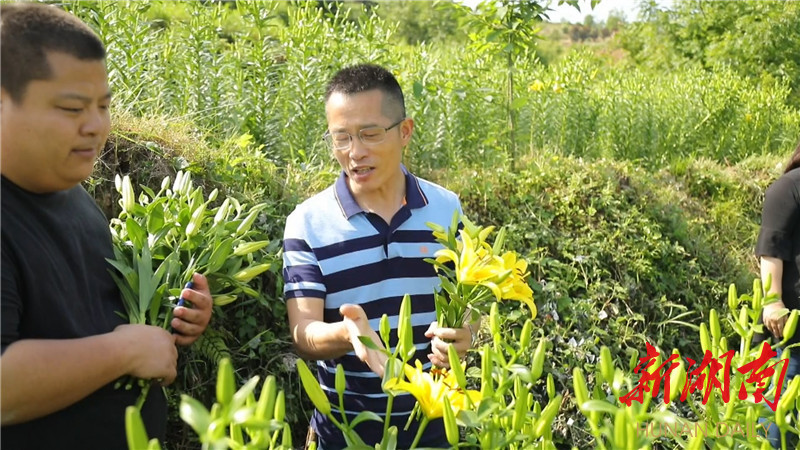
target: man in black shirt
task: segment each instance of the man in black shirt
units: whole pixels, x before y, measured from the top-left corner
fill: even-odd
[[[177,352],[175,344],[189,345],[205,330],[211,315],[211,298],[205,278],[195,273],[194,288],[182,292],[193,308],[176,307],[171,325],[176,335],[156,326],[130,325],[115,312],[124,310],[119,291],[109,274],[106,258],[114,257],[107,220],[80,183],[88,177],[108,135],[110,94],[107,78],[104,46],[84,23],[56,7],[33,4],[5,4],[1,6],[0,43],[0,118],[2,122],[0,149],[2,180],[2,323],[1,392],[2,448],[127,449],[124,425],[124,410],[139,396],[139,390],[114,390],[112,384],[124,375],[170,383],[176,378]],[[166,403],[161,389],[152,389],[142,412],[150,436],[165,437]]]

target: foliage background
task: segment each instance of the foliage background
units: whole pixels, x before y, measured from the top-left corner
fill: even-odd
[[[508,224],[510,246],[529,258],[537,307],[536,333],[552,338],[545,370],[555,376],[559,391],[567,390],[572,367],[594,368],[600,345],[608,345],[621,366],[648,341],[667,351],[676,346],[685,355],[698,355],[695,329],[710,307],[723,308],[727,284],[734,281],[744,292],[755,273],[754,245],[763,193],[800,137],[798,106],[800,3],[679,1],[671,12],[649,5],[640,21],[628,24],[620,20],[571,26],[542,22],[543,4],[504,1],[472,10],[448,2],[68,2],[64,6],[94,27],[108,46],[108,68],[114,94],[114,131],[88,188],[110,217],[116,215],[113,173],[131,173],[135,183],[158,186],[163,176],[189,169],[196,180],[245,202],[270,204],[256,224],[278,249],[285,218],[298,202],[329,185],[339,172],[320,138],[326,126],[322,101],[325,82],[338,68],[361,61],[382,64],[394,72],[406,93],[407,110],[418,126],[403,161],[414,171],[459,193],[467,213],[480,224]],[[181,376],[172,389],[211,405],[216,361],[230,354],[240,380],[274,373],[287,396],[287,416],[300,443],[311,411],[298,386],[281,294],[280,263],[275,249],[273,269],[259,280],[267,301],[244,300],[216,310],[207,339],[181,356]],[[565,446],[591,446],[584,419],[569,402],[556,423],[556,440]],[[194,448],[193,433],[172,416],[167,448]],[[504,310],[506,331],[519,333],[521,312],[509,304]],[[525,35],[506,25],[517,22],[527,27]]]

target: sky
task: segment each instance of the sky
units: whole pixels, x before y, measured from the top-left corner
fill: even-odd
[[[550,8],[553,10],[548,13],[551,22],[559,22],[582,23],[586,15],[591,14],[597,22],[606,21],[611,11],[621,11],[628,22],[636,20],[638,16],[638,5],[641,0],[603,0],[592,10],[590,0],[580,0],[580,12],[570,5],[557,5],[558,1],[552,0]],[[672,0],[656,0],[660,7],[668,8],[673,4]]]
[[[638,5],[641,0],[601,0],[599,4],[592,10],[590,0],[580,0],[580,12],[570,5],[558,5],[558,0],[551,0],[551,10],[548,14],[550,22],[559,22],[582,23],[586,15],[590,14],[594,17],[595,21],[602,22],[606,21],[610,12],[615,10],[622,12],[627,22],[638,19]],[[667,8],[672,5],[673,0],[656,0],[661,7]],[[461,0],[464,4],[471,5],[477,4],[481,0]]]

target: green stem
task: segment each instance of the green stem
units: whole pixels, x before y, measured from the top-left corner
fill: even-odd
[[[344,406],[343,397],[344,393],[339,391],[338,395],[339,399],[339,409],[345,426],[349,428],[349,422],[346,415]]]
[[[742,342],[742,345],[740,353],[740,366],[746,364],[747,358],[750,352],[751,342],[752,336],[752,332],[748,332]]]
[[[605,445],[602,438],[602,433],[596,424],[592,420],[589,416],[587,421],[590,426],[592,434],[595,438],[596,442],[596,446],[604,450],[607,449]]]
[[[270,441],[270,448],[275,448],[277,443],[277,438],[278,440],[280,430],[275,430],[272,435]]]
[[[151,383],[148,381],[142,388],[140,395],[137,400],[135,406],[139,412],[141,409],[148,395],[150,389]]]
[[[413,442],[410,448],[415,449],[424,431],[428,424],[429,420],[426,416],[423,416],[423,418],[417,433]]]
[[[391,413],[393,405],[393,399],[394,399],[393,395],[389,395],[387,399],[387,403],[386,414],[384,420],[384,425],[383,436],[387,436],[390,421]]]

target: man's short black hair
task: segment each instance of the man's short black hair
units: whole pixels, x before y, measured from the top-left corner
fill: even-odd
[[[378,89],[384,93],[389,102],[385,109],[387,117],[397,115],[398,120],[406,117],[403,91],[395,78],[389,71],[382,67],[370,64],[361,64],[344,68],[338,71],[328,83],[325,96],[326,103],[333,93],[352,94]]]
[[[11,97],[13,101],[19,103],[23,98],[28,84],[33,80],[47,80],[53,75],[47,59],[47,52],[61,52],[81,60],[104,60],[106,55],[104,47],[97,35],[82,21],[58,7],[32,3],[0,4],[0,85]]]

